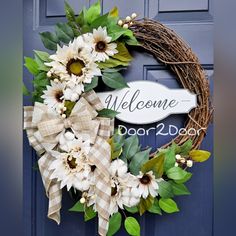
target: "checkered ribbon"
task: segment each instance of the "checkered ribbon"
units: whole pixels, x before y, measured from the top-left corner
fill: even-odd
[[[102,110],[103,106],[100,100],[94,91],[89,92],[84,94],[76,104],[73,109],[70,116],[65,119],[61,118],[58,114],[49,110],[46,105],[36,102],[34,107],[24,107],[24,128],[25,128],[31,145],[41,157],[38,162],[43,181],[49,201],[48,217],[54,220],[59,224],[60,222],[60,213],[62,193],[60,189],[60,184],[51,179],[50,181],[51,172],[49,168],[52,158],[47,151],[50,151],[58,145],[58,135],[65,131],[65,129],[70,128],[78,135],[82,136],[85,141],[89,139],[92,145],[89,155],[90,162],[96,164],[97,180],[96,189],[95,189],[97,197],[97,208],[99,220],[99,234],[105,236],[107,232],[109,223],[109,214],[108,210],[110,205],[111,188],[110,187],[110,176],[108,171],[110,166],[110,146],[106,140],[113,134],[115,121],[107,118],[97,117],[98,113],[96,111]]]

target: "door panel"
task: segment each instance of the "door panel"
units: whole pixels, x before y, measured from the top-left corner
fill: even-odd
[[[115,5],[119,7],[121,15],[124,17],[134,12],[138,13],[139,17],[147,17],[161,21],[174,30],[184,38],[198,56],[207,73],[212,86],[213,63],[212,22],[213,15],[212,6],[212,0],[180,0],[176,1],[172,0],[138,0],[134,1],[120,0],[102,0],[103,13]],[[178,214],[158,216],[148,214],[140,218],[142,231],[141,235],[156,236],[174,236],[178,235],[187,236],[209,236],[213,235],[212,228],[213,216],[212,201],[212,185],[213,165],[212,159],[203,165],[200,164],[193,168],[193,177],[188,186],[193,195],[177,198],[178,204],[181,210]],[[24,134],[24,204],[25,236],[65,236],[69,234],[73,236],[97,235],[97,231],[96,220],[85,223],[81,214],[71,213],[67,211],[74,203],[67,193],[63,194],[63,207],[61,213],[61,217],[62,221],[59,227],[53,222],[47,219],[47,207],[48,201],[45,195],[43,186],[39,172],[34,169],[37,158],[35,153],[29,145],[26,137]],[[33,49],[41,50],[45,50],[37,33],[48,30],[53,30],[53,26],[56,22],[65,21],[64,6],[64,0],[24,0],[24,56],[32,56]],[[161,65],[150,55],[141,51],[133,51],[134,60],[129,68],[124,74],[127,81],[140,80],[146,80],[155,81],[164,85],[170,88],[178,88],[182,86],[177,82],[176,76],[165,67]],[[144,129],[146,130],[158,126],[157,130],[150,132],[149,136],[141,136],[140,139],[143,147],[150,146],[156,149],[176,136],[170,136],[156,135],[156,132],[164,125],[163,133],[167,132],[170,125],[174,125],[179,128],[183,127],[186,119],[186,115],[173,115],[160,122],[141,126],[132,125],[117,121],[115,125],[124,125],[128,128]],[[213,151],[213,126],[211,125],[202,146],[203,149]],[[84,6],[88,6],[96,1],[80,0],[71,0],[67,1],[78,11]],[[32,77],[24,68],[24,75],[27,87],[31,87],[29,81]],[[24,105],[31,105],[30,99],[24,97]],[[126,235],[124,229],[117,235]]]

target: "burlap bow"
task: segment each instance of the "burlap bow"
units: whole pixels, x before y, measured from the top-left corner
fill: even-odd
[[[110,145],[105,141],[112,135],[114,125],[113,120],[106,118],[99,118],[96,111],[103,109],[103,105],[94,91],[84,94],[76,104],[68,118],[64,119],[54,112],[48,110],[47,106],[41,103],[35,103],[35,107],[24,107],[24,129],[25,127],[31,145],[39,155],[45,154],[38,160],[39,167],[47,195],[49,199],[48,217],[54,220],[59,224],[60,222],[60,213],[62,193],[60,188],[60,184],[50,178],[52,171],[49,171],[49,167],[53,159],[47,152],[58,146],[59,135],[64,132],[67,128],[71,128],[75,132],[77,136],[82,136],[84,140],[89,140],[92,145],[90,152],[88,155],[90,162],[97,166],[96,170],[98,178],[97,179],[96,189],[97,201],[97,208],[99,220],[99,235],[106,235],[108,229],[110,197],[111,196],[109,166],[110,168]]]

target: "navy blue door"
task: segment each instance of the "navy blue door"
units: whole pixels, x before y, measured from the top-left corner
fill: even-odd
[[[133,1],[123,0],[103,0],[103,11],[106,12],[115,5],[119,6],[121,16],[125,16],[137,11],[139,17],[148,17],[153,19],[157,19],[176,31],[184,38],[197,54],[208,75],[209,80],[212,80],[213,68],[213,50],[212,33],[213,23],[212,0],[137,0]],[[188,185],[192,195],[184,197],[180,197],[176,199],[181,210],[178,214],[158,216],[146,214],[140,220],[142,230],[140,235],[147,236],[209,236],[213,235],[212,227],[213,221],[213,205],[212,201],[213,171],[212,159],[203,165],[200,164],[192,168],[193,174],[192,179]],[[39,172],[34,168],[37,158],[35,153],[29,145],[26,137],[24,137],[24,206],[25,236],[78,236],[97,235],[97,229],[96,220],[84,223],[82,215],[68,212],[68,209],[75,203],[66,192],[63,196],[62,222],[60,226],[47,219],[47,200]],[[44,50],[43,46],[38,35],[41,31],[51,30],[54,23],[61,21],[65,21],[64,10],[64,0],[24,0],[24,55],[28,56],[32,56],[32,49]],[[148,54],[141,52],[132,52],[135,58],[125,76],[128,81],[137,80],[146,80],[155,81],[171,88],[176,88],[180,87],[172,73],[163,66],[159,64]],[[173,115],[156,124],[151,124],[143,126],[136,126],[122,123],[117,120],[117,124],[122,124],[130,127],[147,129],[153,127],[164,127],[163,132],[167,133],[170,125],[174,125],[180,128],[184,126],[186,115]],[[154,131],[151,135],[139,137],[143,146],[150,146],[156,148],[169,141],[176,136],[172,136],[156,135]],[[205,139],[202,145],[202,149],[213,151],[213,128],[211,124]],[[94,0],[71,0],[67,1],[78,11],[84,6],[88,6],[94,2]],[[24,72],[25,80],[29,81],[31,77],[26,70]],[[24,105],[30,105],[31,103],[29,99],[25,98]],[[118,235],[126,235],[124,229]],[[26,86],[30,87],[29,82]]]

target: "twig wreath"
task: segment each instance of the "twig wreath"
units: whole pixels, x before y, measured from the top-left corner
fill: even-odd
[[[98,231],[101,236],[113,235],[120,229],[123,215],[125,228],[130,235],[140,235],[140,226],[134,214],[138,213],[142,216],[146,211],[156,214],[179,212],[178,204],[173,200],[174,196],[191,194],[185,185],[192,175],[188,170],[196,162],[204,162],[210,157],[210,153],[203,150],[197,150],[202,142],[211,117],[211,107],[209,99],[209,86],[203,70],[197,58],[189,47],[174,32],[158,22],[146,19],[142,20],[135,20],[138,15],[134,13],[122,20],[118,16],[118,8],[114,8],[107,14],[101,15],[101,8],[99,0],[88,9],[84,8],[77,17],[67,2],[65,7],[68,23],[58,23],[55,28],[55,33],[45,32],[40,34],[44,46],[49,50],[54,51],[51,55],[46,52],[34,51],[34,58],[25,57],[25,66],[34,77],[33,84],[34,90],[32,94],[24,87],[24,95],[32,95],[34,106],[24,106],[24,125],[30,144],[36,151],[39,157],[38,164],[49,202],[48,217],[60,223],[60,214],[62,194],[62,190],[65,186],[68,192],[80,198],[70,210],[74,212],[83,212],[85,221],[91,220],[98,215]],[[186,136],[180,136],[151,154],[152,148],[142,148],[136,135],[128,137],[120,134],[119,130],[114,130],[114,119],[118,112],[105,108],[94,90],[100,82],[113,89],[121,89],[128,86],[122,74],[122,70],[128,66],[132,59],[128,47],[142,47],[159,61],[169,66],[174,71],[182,85],[198,96],[198,106],[190,112],[186,128],[204,128],[199,136],[190,137]]]

